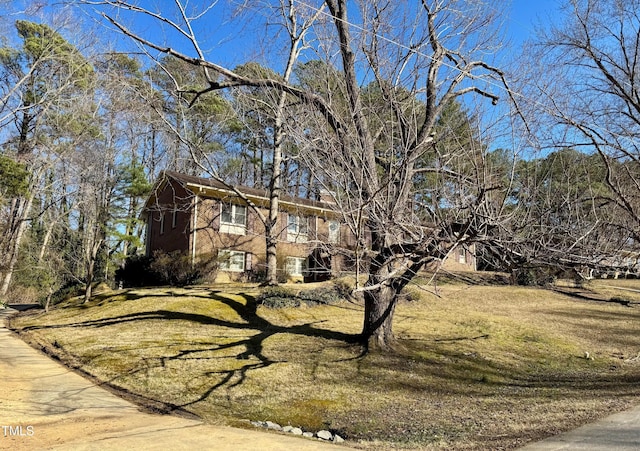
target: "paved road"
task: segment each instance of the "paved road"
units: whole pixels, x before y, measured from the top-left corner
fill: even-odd
[[[207,425],[199,421],[166,415],[157,415],[141,412],[138,407],[97,386],[27,345],[4,327],[5,317],[13,311],[0,308],[0,450],[123,450],[258,450],[307,450],[311,451],[346,450],[348,447],[280,434]]]

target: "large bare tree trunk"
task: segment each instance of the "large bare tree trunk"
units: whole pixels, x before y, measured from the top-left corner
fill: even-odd
[[[274,132],[274,143],[272,159],[273,161],[273,170],[269,187],[270,199],[269,212],[267,220],[265,224],[266,246],[266,259],[267,269],[265,285],[278,285],[277,272],[277,245],[279,233],[278,224],[279,208],[279,201],[281,189],[282,169],[282,145],[284,137],[283,127],[286,97],[286,93],[281,93],[276,114]],[[289,77],[293,63],[293,59],[285,74],[286,77]]]
[[[392,328],[393,319],[396,303],[398,298],[398,294],[394,288],[388,285],[384,285],[378,288],[364,292],[365,308],[364,322],[362,334],[362,338],[365,345],[370,350],[382,350],[387,351],[393,349],[395,340]]]

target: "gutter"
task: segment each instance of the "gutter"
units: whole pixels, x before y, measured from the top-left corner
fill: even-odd
[[[307,205],[290,201],[284,200],[280,197],[279,202],[280,205],[289,207],[297,210],[312,211],[326,215],[327,213],[339,216],[337,212],[334,209]],[[197,193],[209,192],[221,195],[230,195],[235,197],[239,196],[235,191],[219,188],[203,186],[203,185],[191,183],[187,183],[186,187],[198,195]],[[264,196],[259,196],[251,194],[243,193],[245,196],[257,205],[266,208],[269,204],[269,198]]]

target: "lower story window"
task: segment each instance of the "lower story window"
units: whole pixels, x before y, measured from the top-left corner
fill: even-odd
[[[295,276],[303,276],[303,273],[306,268],[306,258],[300,257],[286,257],[286,271],[288,275]]]
[[[466,251],[463,246],[458,249],[458,259],[459,263],[464,264],[468,263],[467,262],[466,257]]]
[[[245,269],[245,252],[240,251],[222,250],[219,253],[220,269],[224,271],[237,272],[243,272]]]

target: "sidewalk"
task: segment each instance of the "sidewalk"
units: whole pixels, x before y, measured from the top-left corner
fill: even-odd
[[[156,415],[143,412],[136,406],[97,386],[27,345],[5,327],[5,318],[15,310],[0,308],[0,450],[136,450],[241,450],[345,450],[350,448],[329,443],[287,435],[204,424],[200,421],[165,415]]]

